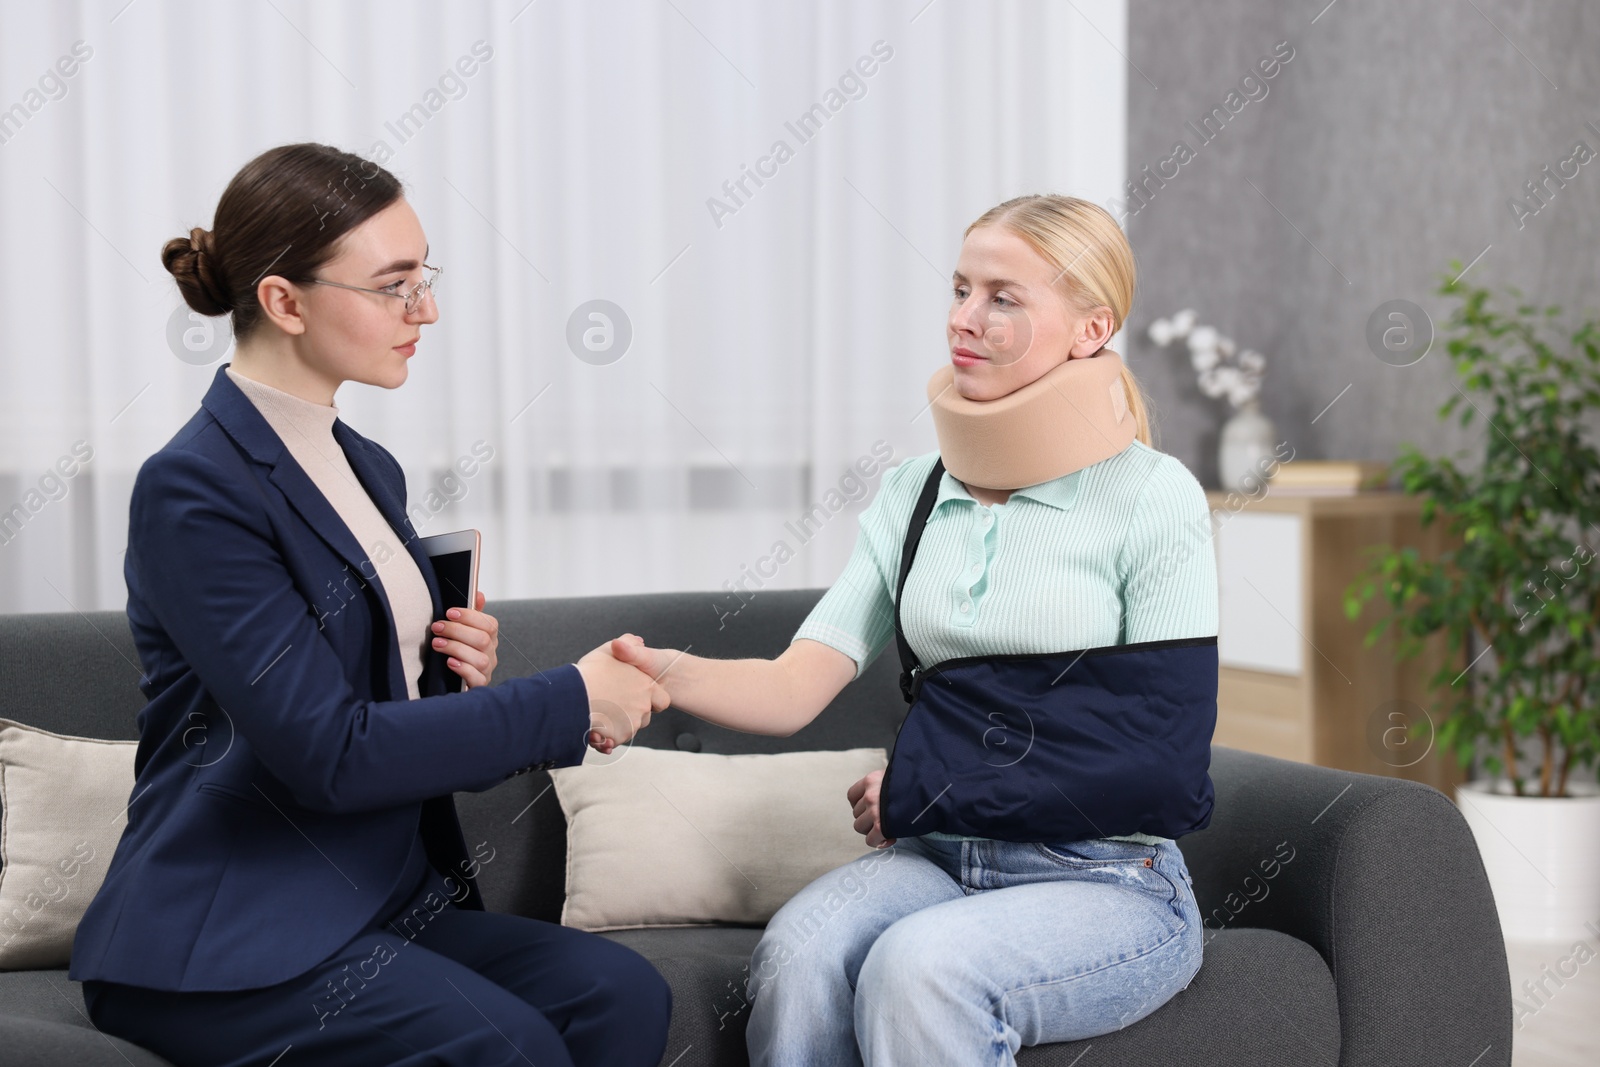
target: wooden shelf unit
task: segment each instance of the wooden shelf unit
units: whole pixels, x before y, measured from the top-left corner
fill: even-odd
[[[1420,781],[1451,795],[1467,775],[1434,743],[1420,760],[1401,731],[1383,732],[1418,716],[1418,708],[1437,724],[1440,715],[1425,682],[1444,658],[1444,641],[1435,637],[1417,659],[1397,662],[1388,633],[1370,649],[1363,647],[1363,636],[1388,607],[1376,596],[1354,622],[1344,617],[1343,590],[1364,569],[1369,545],[1414,546],[1424,558],[1436,557],[1447,545],[1439,520],[1424,529],[1420,522],[1421,500],[1396,491],[1364,491],[1349,495],[1299,495],[1271,488],[1253,498],[1241,493],[1208,492],[1221,598],[1217,743],[1318,765]]]

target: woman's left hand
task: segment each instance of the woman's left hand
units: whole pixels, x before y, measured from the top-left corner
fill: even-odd
[[[432,623],[432,648],[448,656],[447,665],[463,679],[463,689],[488,685],[497,662],[498,620],[484,611],[485,595],[481,590],[476,593],[476,609],[452,608],[446,612],[447,619]]]

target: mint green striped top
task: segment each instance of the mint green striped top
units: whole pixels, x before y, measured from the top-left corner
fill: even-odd
[[[1181,461],[1136,441],[1117,455],[1057,479],[1013,491],[1005,504],[983,506],[947,470],[942,474],[936,499],[903,592],[902,623],[910,646],[923,666],[962,656],[1066,651],[1120,644],[1217,635],[1218,589],[1208,505],[1202,487]],[[820,599],[794,635],[834,647],[856,662],[856,678],[893,639],[893,598],[905,533],[920,490],[939,455],[937,451],[909,458],[887,473],[872,503],[860,514],[858,540],[839,579]],[[1153,844],[1169,839],[1134,833],[1115,838]]]

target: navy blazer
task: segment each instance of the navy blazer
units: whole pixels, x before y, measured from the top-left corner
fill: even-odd
[[[384,546],[362,546],[252,403],[228,377],[223,364],[193,418],[140,468],[132,493],[125,569],[128,617],[143,669],[144,694],[127,826],[74,939],[69,975],[168,990],[233,990],[268,986],[306,972],[356,935],[397,888],[409,849],[420,831],[431,867],[468,885],[460,907],[483,908],[451,793],[483,790],[528,769],[581,764],[590,723],[586,686],[574,664],[455,693],[444,692],[443,658],[431,654],[415,700],[409,699],[388,599],[371,560]],[[336,419],[332,430],[357,476],[428,582],[435,620],[443,617],[436,575],[406,514],[403,471],[389,452]]]

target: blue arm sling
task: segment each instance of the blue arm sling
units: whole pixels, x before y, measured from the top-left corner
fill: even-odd
[[[1215,791],[1209,776],[1210,746],[1215,727],[1218,668],[1216,636],[1146,642],[1058,652],[960,657],[921,668],[906,639],[900,616],[902,593],[945,466],[940,459],[928,475],[907,530],[895,594],[895,633],[902,669],[900,688],[910,706],[898,732],[880,789],[880,823],[887,838],[912,837],[933,831],[1012,841],[1066,842],[1138,832],[1175,839],[1209,824]]]

